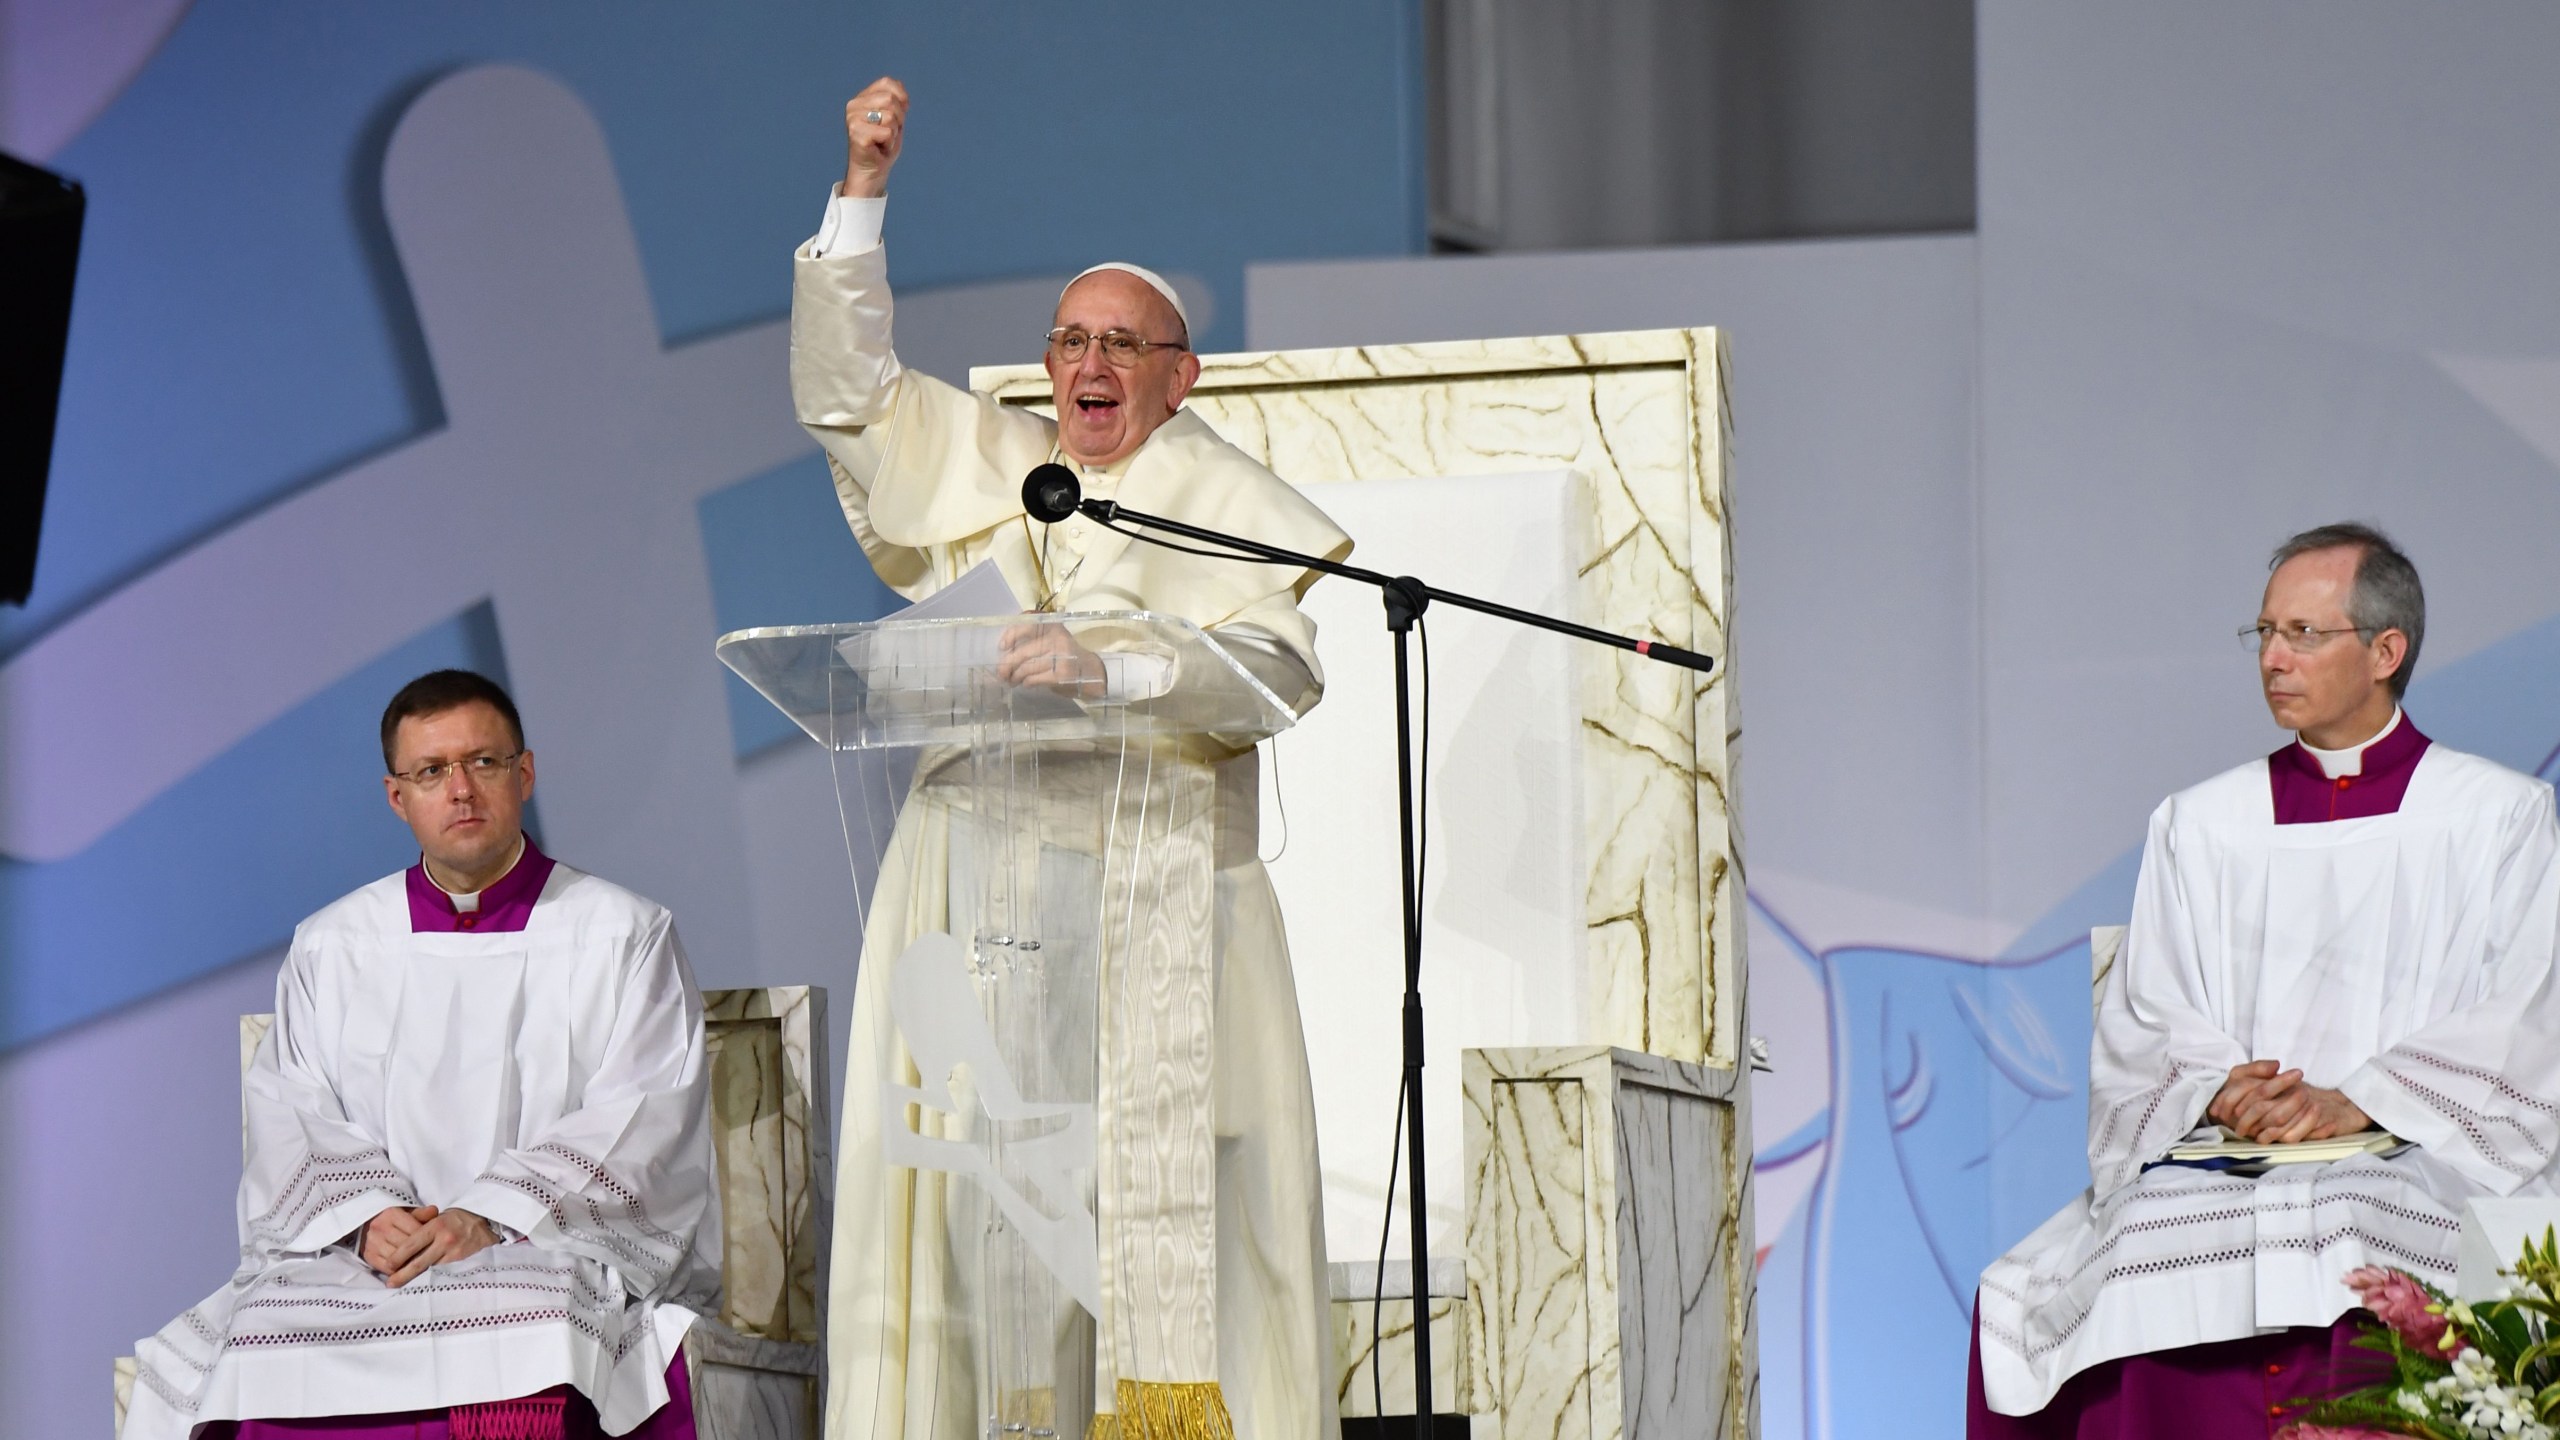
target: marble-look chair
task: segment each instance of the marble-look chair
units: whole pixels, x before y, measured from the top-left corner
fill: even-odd
[[[720,1312],[695,1323],[684,1344],[699,1434],[703,1440],[815,1440],[821,1434],[825,1341],[822,1309],[832,1207],[826,1064],[825,991],[818,986],[705,991],[715,1144],[723,1208],[723,1293]],[[134,1380],[134,1360],[122,1356],[115,1364],[115,1423],[120,1435]],[[273,1020],[270,1015],[241,1016],[240,1043],[244,1071]]]
[[[2092,966],[2092,1009],[2093,1019],[2104,992],[2105,982],[2117,964],[2128,926],[2094,926],[2090,932],[2090,943]]]

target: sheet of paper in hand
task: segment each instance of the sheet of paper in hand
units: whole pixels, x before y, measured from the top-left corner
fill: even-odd
[[[938,670],[995,663],[998,631],[990,627],[968,626],[942,629],[874,631],[848,638],[840,648],[857,669],[887,672],[905,669]],[[879,624],[987,619],[1022,614],[1024,608],[993,561],[986,561],[920,601],[880,618]]]

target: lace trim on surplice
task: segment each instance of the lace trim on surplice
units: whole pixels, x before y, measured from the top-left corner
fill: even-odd
[[[541,1203],[562,1233],[585,1240],[613,1254],[632,1275],[642,1281],[641,1289],[654,1292],[684,1259],[690,1248],[686,1241],[656,1224],[640,1194],[598,1161],[559,1143],[544,1143],[530,1153],[563,1162],[581,1179],[571,1184],[529,1166],[506,1173],[484,1172],[480,1179],[511,1188]],[[593,1192],[600,1189],[608,1199],[600,1201]]]
[[[2560,1125],[2560,1107],[2518,1088],[2497,1072],[2419,1051],[2403,1049],[2388,1052],[2378,1060],[2382,1073],[2401,1089],[2455,1126],[2482,1159],[2508,1173],[2527,1179],[2547,1169],[2554,1155],[2550,1141],[2516,1118],[2478,1110],[2418,1078],[2412,1070],[2425,1069],[2470,1080],[2522,1110],[2536,1112]],[[2513,1136],[2533,1157],[2529,1162],[2515,1158],[2492,1143],[2490,1133],[2493,1128]]]
[[[309,1153],[277,1189],[277,1198],[268,1210],[248,1223],[248,1239],[252,1245],[282,1250],[315,1219],[347,1198],[377,1191],[392,1197],[394,1203],[413,1207],[420,1203],[403,1177],[392,1166],[387,1151],[377,1145],[348,1153]]]
[[[2172,1061],[2166,1075],[2153,1086],[2110,1107],[2090,1148],[2093,1155],[2106,1153],[2111,1149],[2118,1127],[2129,1110],[2140,1106],[2139,1118],[2134,1121],[2128,1161],[2111,1168],[2107,1189],[2112,1191],[2131,1181],[2135,1176],[2125,1173],[2127,1164],[2137,1173],[2148,1148],[2145,1139],[2169,1094],[2189,1075],[2208,1072],[2212,1068],[2184,1061]]]
[[[2212,1204],[2217,1197],[2246,1195],[2258,1188],[2256,1179],[2223,1181],[2132,1197],[2126,1206],[2205,1203],[2207,1207],[2158,1218],[2120,1222],[2065,1274],[2038,1278],[2034,1289],[2049,1297],[2060,1296],[2101,1270],[2092,1302],[2055,1327],[2048,1340],[2032,1343],[1986,1310],[1980,1321],[1983,1336],[2032,1361],[2063,1347],[2087,1321],[2109,1283],[2161,1274],[2254,1262],[2268,1253],[2320,1253],[2351,1239],[2409,1269],[2451,1280],[2456,1268],[2452,1247],[2460,1232],[2459,1220],[2439,1210],[2418,1208],[2359,1187],[2367,1181],[2402,1189],[2407,1182],[2387,1172],[2366,1170],[2323,1177],[2310,1197],[2245,1204]],[[2252,1222],[2247,1240],[2116,1264],[2112,1257],[2127,1239],[2243,1221]],[[2314,1226],[2312,1233],[2268,1236],[2256,1233],[2258,1218],[2303,1210],[2317,1213],[2342,1204],[2360,1213]],[[2441,1233],[2445,1249],[2432,1253],[2409,1243],[2406,1226]],[[1981,1287],[2025,1309],[2040,1303],[2029,1295],[1985,1279]],[[2367,1220],[2396,1221],[2401,1228],[2391,1233]]]

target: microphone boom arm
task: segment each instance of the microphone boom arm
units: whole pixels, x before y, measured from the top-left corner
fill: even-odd
[[[1383,591],[1392,616],[1401,606],[1410,614],[1419,614],[1434,601],[1617,649],[1703,673],[1713,669],[1715,658],[1662,642],[1641,640],[1431,586],[1412,576],[1398,577],[1137,511],[1104,499],[1081,499],[1075,508],[1098,523],[1112,527],[1125,522],[1225,547],[1238,559],[1292,565],[1376,587]]]

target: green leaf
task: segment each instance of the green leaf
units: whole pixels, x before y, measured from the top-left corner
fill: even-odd
[[[2560,1409],[2560,1382],[2542,1387],[2536,1394],[2534,1403],[2537,1416],[2547,1421]]]
[[[2518,1358],[2509,1372],[2511,1382],[2518,1385],[2526,1385],[2528,1369],[2536,1363],[2560,1354],[2560,1342],[2547,1339],[2526,1349]]]
[[[2493,1302],[2472,1307],[2481,1332],[2473,1336],[2474,1342],[2501,1371],[2510,1370],[2514,1359],[2532,1346],[2535,1339],[2521,1310],[2509,1302]]]

